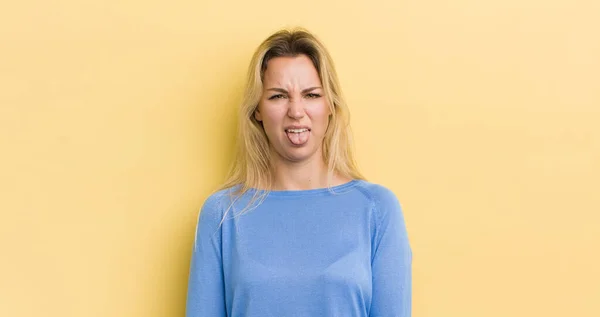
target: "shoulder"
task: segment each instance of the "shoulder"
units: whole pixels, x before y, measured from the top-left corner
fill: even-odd
[[[386,233],[396,235],[403,237],[404,241],[408,241],[408,236],[403,209],[397,196],[391,189],[382,185],[365,182],[363,181],[361,185],[363,191],[370,197],[373,216],[374,214],[375,225],[373,229],[373,237],[375,237],[376,241],[380,241]]]
[[[228,204],[232,199],[233,188],[229,188],[215,192],[208,196],[203,203],[200,209],[199,216],[199,223],[220,223],[224,214],[225,208],[227,208]]]
[[[357,187],[371,202],[376,208],[381,209],[381,208],[399,206],[399,200],[396,194],[389,188],[380,184],[378,184],[366,181],[360,181]]]
[[[400,202],[396,194],[389,188],[380,184],[373,183],[366,181],[361,181],[357,187],[367,198],[370,202],[372,212],[375,217],[377,224],[381,225],[391,221],[395,222],[398,221],[403,222],[404,217]]]
[[[220,236],[216,234],[219,230],[223,219],[225,210],[227,207],[227,203],[231,198],[232,189],[225,189],[213,193],[206,198],[202,205],[198,214],[196,228],[194,245],[197,246],[199,241],[210,241],[214,238]]]
[[[202,206],[202,211],[207,210],[212,210],[220,207],[224,202],[230,196],[232,189],[223,189],[225,190],[220,190],[213,193],[208,196],[205,200]]]

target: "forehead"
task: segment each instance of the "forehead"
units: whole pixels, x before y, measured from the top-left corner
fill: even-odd
[[[292,57],[277,57],[272,59],[267,62],[267,66],[264,75],[264,84],[278,84],[282,85],[295,83],[320,84],[320,81],[318,73],[311,60],[305,54]]]

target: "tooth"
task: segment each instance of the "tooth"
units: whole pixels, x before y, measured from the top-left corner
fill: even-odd
[[[300,133],[308,131],[308,129],[304,128],[300,128],[302,129],[287,129],[287,132],[294,133]]]

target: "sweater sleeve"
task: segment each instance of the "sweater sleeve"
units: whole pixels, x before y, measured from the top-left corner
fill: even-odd
[[[409,241],[404,218],[400,204],[396,196],[389,190],[383,189],[375,196],[375,206],[377,210],[378,220],[375,231],[372,255],[372,278],[373,296],[369,317],[410,317],[412,309],[412,252]]]
[[[226,310],[221,251],[221,211],[219,207],[218,199],[213,195],[207,199],[201,209],[198,219],[189,273],[186,307],[186,317],[203,317],[207,316],[216,317],[226,317]]]

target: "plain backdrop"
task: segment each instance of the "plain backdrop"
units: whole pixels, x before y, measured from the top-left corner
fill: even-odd
[[[413,317],[600,316],[600,2],[593,0],[475,0],[265,1],[69,0],[57,1],[4,1],[0,6],[0,316],[146,316],[183,316],[190,256],[198,211],[205,198],[222,182],[232,157],[237,109],[250,56],[262,40],[281,27],[302,25],[320,36],[332,54],[350,107],[359,163],[369,180],[392,188],[403,205],[414,256]]]

